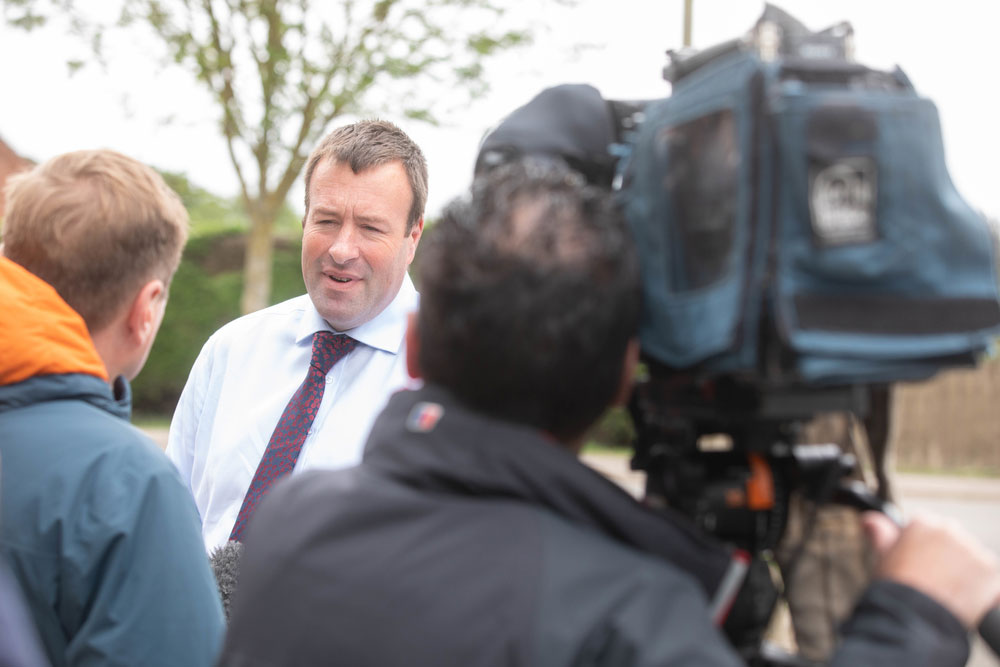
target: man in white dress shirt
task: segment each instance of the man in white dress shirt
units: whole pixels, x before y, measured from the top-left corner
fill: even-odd
[[[417,308],[419,298],[407,273],[423,230],[423,211],[427,195],[427,163],[418,146],[397,127],[385,121],[364,121],[334,130],[316,148],[307,162],[302,254],[303,279],[308,293],[238,319],[222,327],[207,341],[193,367],[171,423],[167,453],[191,488],[201,515],[203,537],[210,552],[229,540],[246,495],[277,424],[309,370],[314,334],[323,330],[346,334],[359,343],[326,374],[322,398],[293,469],[344,467],[358,463],[371,425],[391,394],[407,384],[404,341],[407,314]]]

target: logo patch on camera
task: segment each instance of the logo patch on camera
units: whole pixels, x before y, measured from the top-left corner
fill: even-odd
[[[829,246],[871,242],[878,239],[876,215],[877,193],[877,169],[874,160],[864,157],[843,158],[829,164],[815,165],[811,168],[809,195],[810,215],[813,232],[820,244]]]

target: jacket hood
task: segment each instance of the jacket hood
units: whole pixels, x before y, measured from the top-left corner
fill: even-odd
[[[46,375],[81,374],[92,375],[108,383],[107,371],[95,348],[83,319],[58,294],[50,285],[10,260],[0,257],[0,302],[2,309],[0,316],[0,385],[11,385],[34,377]]]

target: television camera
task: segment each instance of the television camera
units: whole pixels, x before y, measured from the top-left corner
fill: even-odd
[[[954,189],[946,169],[937,111],[899,68],[886,73],[853,61],[853,31],[847,22],[814,33],[783,11],[770,4],[748,35],[702,51],[671,52],[663,77],[673,85],[670,97],[654,100],[606,100],[590,85],[566,85],[548,89],[511,114],[482,141],[476,171],[527,154],[560,158],[592,182],[616,189],[638,244],[642,268],[644,310],[640,332],[645,368],[629,406],[637,431],[632,464],[647,473],[646,500],[682,511],[704,530],[753,555],[742,599],[726,621],[725,631],[750,664],[809,664],[796,657],[774,651],[761,641],[779,595],[767,561],[786,531],[791,496],[798,494],[816,508],[830,502],[891,512],[880,494],[848,479],[857,462],[836,446],[800,444],[800,427],[815,415],[837,411],[864,417],[891,382],[929,378],[941,369],[974,365],[1000,332],[1000,310],[992,238],[986,222]]]

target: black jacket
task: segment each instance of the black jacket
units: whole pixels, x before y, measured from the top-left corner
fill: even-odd
[[[743,664],[711,622],[707,594],[729,565],[728,554],[647,510],[536,431],[492,420],[464,409],[444,391],[431,387],[395,395],[376,423],[362,465],[345,471],[308,473],[279,484],[259,508],[249,529],[222,665],[485,665],[635,665],[706,666]],[[968,649],[964,630],[950,614],[915,590],[879,583],[864,599],[838,665],[963,665]]]

